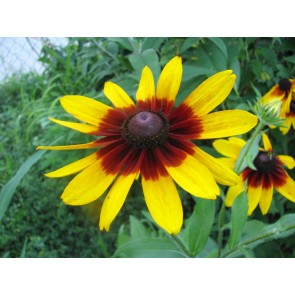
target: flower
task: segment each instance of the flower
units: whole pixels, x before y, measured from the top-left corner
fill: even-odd
[[[292,170],[295,166],[295,161],[291,156],[283,155],[276,155],[273,151],[272,146],[268,137],[266,134],[262,134],[262,139],[264,147],[260,149],[257,155],[254,159],[253,163],[256,168],[256,171],[247,166],[240,174],[240,182],[236,185],[230,187],[226,195],[226,206],[231,207],[235,199],[244,189],[246,182],[246,190],[248,197],[248,214],[250,216],[259,203],[262,214],[267,213],[271,204],[274,188],[282,195],[290,201],[295,202],[295,183],[283,167],[283,165]],[[218,152],[229,158],[220,158],[221,163],[233,169],[241,150],[246,143],[242,138],[231,137],[228,140],[220,139],[214,141],[213,146]]]
[[[245,133],[257,124],[257,117],[245,111],[239,110],[232,110],[209,113],[227,97],[235,83],[235,75],[229,70],[218,73],[209,78],[193,91],[178,107],[174,108],[174,103],[180,87],[182,75],[182,59],[176,56],[166,64],[161,73],[156,88],[151,70],[147,66],[143,69],[136,96],[137,105],[121,87],[111,82],[105,82],[104,93],[115,107],[110,107],[90,98],[74,95],[65,96],[60,99],[61,104],[65,110],[76,118],[86,123],[67,122],[55,119],[50,119],[54,122],[72,129],[100,137],[91,143],[65,146],[41,146],[37,149],[62,150],[97,148],[97,150],[87,157],[47,174],[48,177],[61,177],[79,172],[67,186],[60,198],[68,205],[81,205],[89,203],[97,199],[111,186],[105,198],[101,209],[99,227],[108,231],[111,223],[119,212],[134,181],[140,175],[145,200],[149,211],[157,224],[171,234],[176,234],[180,231],[183,221],[183,210],[175,183],[191,194],[202,198],[215,199],[220,191],[216,182],[227,185],[234,185],[240,180],[234,172],[220,164],[217,160],[197,147],[191,140],[217,138]]]
[[[280,112],[280,116],[282,119],[286,119],[283,126],[280,127],[281,132],[286,135],[290,129],[292,123],[294,130],[295,128],[295,79],[284,79],[286,78],[280,80],[278,84],[272,87],[269,92],[264,95],[261,99],[260,102],[264,104],[268,104],[275,100],[281,100],[282,104]]]

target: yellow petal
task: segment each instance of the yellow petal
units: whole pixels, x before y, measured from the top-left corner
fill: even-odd
[[[104,85],[104,93],[106,97],[110,100],[115,107],[122,108],[127,108],[131,106],[134,106],[134,103],[127,93],[119,86],[117,84],[110,82],[106,82]]]
[[[99,102],[93,99],[84,96],[72,95],[61,97],[60,102],[65,110],[76,118],[80,120],[98,127],[101,118],[104,117],[111,108],[106,105]]]
[[[96,126],[89,125],[85,124],[70,122],[59,120],[53,118],[49,118],[51,121],[60,125],[70,128],[74,130],[76,130],[83,133],[90,134],[96,133],[98,129]]]
[[[170,166],[164,163],[162,163],[167,171],[177,184],[190,193],[195,196],[208,199],[216,199],[216,196],[219,195],[219,188],[215,181],[213,176],[209,169],[205,166],[197,159],[187,154],[186,158],[183,161],[179,166],[175,167]]]
[[[96,152],[84,158],[74,162],[70,164],[56,170],[52,172],[45,174],[45,176],[55,178],[62,177],[76,173],[84,169],[94,163],[97,159],[97,154]]]
[[[273,193],[273,187],[272,184],[270,188],[263,188],[261,193],[261,197],[259,202],[259,206],[263,215],[265,215],[268,211],[272,201]]]
[[[101,160],[98,160],[95,162],[80,173],[71,181],[65,189],[61,197],[64,202],[69,205],[82,205],[87,204],[95,200],[101,196],[106,190],[110,185],[116,176],[116,174],[107,174],[104,170],[101,164]]]
[[[282,100],[284,98],[285,94],[285,92],[281,90],[280,89],[278,85],[275,85],[262,97],[260,101],[264,104],[266,104],[275,99],[279,99]]]
[[[206,139],[226,137],[245,133],[252,129],[257,123],[257,116],[251,114],[251,113],[241,110],[226,110],[228,111],[223,111],[211,113],[200,118],[203,129],[203,132],[199,133],[198,139]]]
[[[289,131],[290,130],[292,121],[290,117],[287,117],[283,124],[284,126],[285,127],[281,127],[279,128],[283,135],[287,134]]]
[[[169,101],[175,101],[175,99],[178,93],[180,87],[182,76],[182,61],[180,57],[176,56],[166,64],[162,71],[160,75],[159,80],[157,85],[156,96],[159,99],[166,99]]]
[[[161,176],[156,180],[146,180],[143,176],[142,181],[142,185],[145,199],[148,209],[156,223],[170,234],[177,235],[182,227],[183,219],[183,213],[182,206],[178,192],[173,181],[170,176]]]
[[[243,183],[242,178],[240,178],[240,180],[238,184],[233,186],[230,186],[227,192],[226,196],[225,203],[227,207],[231,207],[234,201],[239,194],[244,191],[244,181]]]
[[[71,145],[61,146],[39,146],[35,149],[38,150],[68,150],[85,149],[96,148],[102,146],[102,144],[96,141],[93,141],[93,142],[82,144]]]
[[[217,158],[216,160],[220,162],[223,165],[231,169],[231,170],[235,170],[234,169],[236,163],[236,159],[230,158]]]
[[[224,101],[231,91],[234,85],[236,77],[231,70],[228,70],[217,73],[206,80],[201,84],[185,99],[183,103],[189,105],[194,111],[196,115],[201,116],[207,114]]]
[[[237,159],[240,153],[242,148],[245,144],[246,142],[243,140],[239,138],[232,137],[227,140],[223,139],[214,140],[213,144],[212,144],[215,150],[219,152],[222,155],[232,158]]]
[[[295,161],[293,157],[285,155],[278,155],[277,158],[289,169],[293,169],[295,166]]]
[[[248,211],[248,215],[251,215],[254,210],[257,206],[260,200],[262,191],[262,187],[261,185],[257,187],[248,186],[247,194],[248,196],[248,204],[249,206]]]
[[[272,146],[270,141],[268,137],[264,132],[262,135],[262,139],[264,147],[265,150],[268,151],[272,151]]]
[[[137,173],[130,174],[126,176],[121,174],[116,180],[112,186],[105,199],[101,210],[99,226],[100,230],[104,230],[109,231],[110,226],[122,207],[130,189],[137,174]]]
[[[144,101],[148,99],[153,99],[155,96],[155,87],[153,75],[149,67],[145,66],[142,72],[142,73],[138,89],[136,95],[136,100],[139,101]]]
[[[293,202],[295,202],[295,181],[289,176],[287,172],[286,173],[287,177],[286,179],[286,183],[278,187],[275,187],[278,192],[282,195],[289,200]]]
[[[195,147],[195,152],[194,156],[205,166],[208,168],[213,175],[216,181],[221,184],[226,185],[234,185],[238,183],[240,181],[240,177],[232,170],[225,166],[219,161],[210,155],[203,151],[197,147]]]

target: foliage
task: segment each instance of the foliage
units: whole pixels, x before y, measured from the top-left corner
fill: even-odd
[[[218,71],[231,68],[237,76],[236,84],[230,96],[219,108],[251,110],[251,105],[281,79],[295,77],[294,54],[295,38],[69,38],[66,47],[58,47],[48,42],[44,44],[40,58],[46,69],[42,74],[28,73],[12,77],[0,83],[0,180],[1,198],[6,194],[7,186],[18,175],[18,170],[34,153],[37,145],[51,144],[55,140],[59,144],[85,142],[85,136],[73,131],[64,132],[63,128],[50,123],[48,117],[67,119],[58,102],[59,97],[66,94],[78,94],[92,97],[104,103],[109,104],[102,91],[104,83],[110,80],[119,84],[134,98],[143,66],[148,64],[157,79],[164,64],[177,54],[183,58],[184,69],[182,82],[176,104],[180,103],[190,92],[206,78]],[[47,152],[29,171],[25,171],[14,185],[14,193],[0,224],[0,256],[5,257],[215,257],[294,257],[295,242],[293,238],[295,219],[295,205],[275,193],[269,213],[263,217],[257,209],[248,219],[245,214],[245,195],[240,195],[232,209],[222,208],[222,196],[215,202],[193,198],[180,189],[185,215],[185,226],[176,241],[156,226],[147,212],[139,183],[135,183],[121,212],[108,233],[99,231],[97,224],[101,204],[100,200],[83,207],[65,206],[58,198],[69,179],[46,179],[43,174],[78,159],[87,154],[82,150],[69,152]],[[270,129],[269,133],[276,153],[295,156],[293,128],[285,137],[276,129]],[[258,152],[260,132],[253,139],[247,159],[239,158],[241,167],[245,167]],[[205,150],[216,157],[211,140],[202,141]],[[247,140],[251,134],[242,137]],[[289,173],[294,178],[294,170]],[[227,188],[221,187],[223,194]]]

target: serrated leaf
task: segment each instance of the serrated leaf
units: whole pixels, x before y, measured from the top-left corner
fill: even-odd
[[[228,243],[228,245],[229,249],[233,248],[239,241],[240,238],[245,225],[247,220],[248,202],[248,198],[246,193],[242,192],[236,199],[233,204],[231,210],[232,215],[231,222],[231,228],[230,237]]]

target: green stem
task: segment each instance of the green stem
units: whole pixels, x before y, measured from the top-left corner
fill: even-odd
[[[187,248],[185,244],[183,242],[179,237],[174,235],[170,235],[170,236],[172,239],[177,245],[180,249],[185,255],[185,256],[193,258],[194,257],[195,257]]]
[[[225,201],[223,201],[222,206],[220,210],[218,221],[218,257],[221,257],[222,244],[223,238],[223,232],[222,228],[223,224],[223,220],[225,211]]]
[[[281,234],[295,229],[295,224],[293,224],[281,230],[275,230],[268,232],[265,233],[261,235],[245,241],[239,244],[233,248],[225,252],[221,257],[225,258],[228,257],[238,251],[239,251],[240,248],[244,246],[251,246],[251,244],[253,244],[261,240],[263,240],[272,237],[272,236]]]

